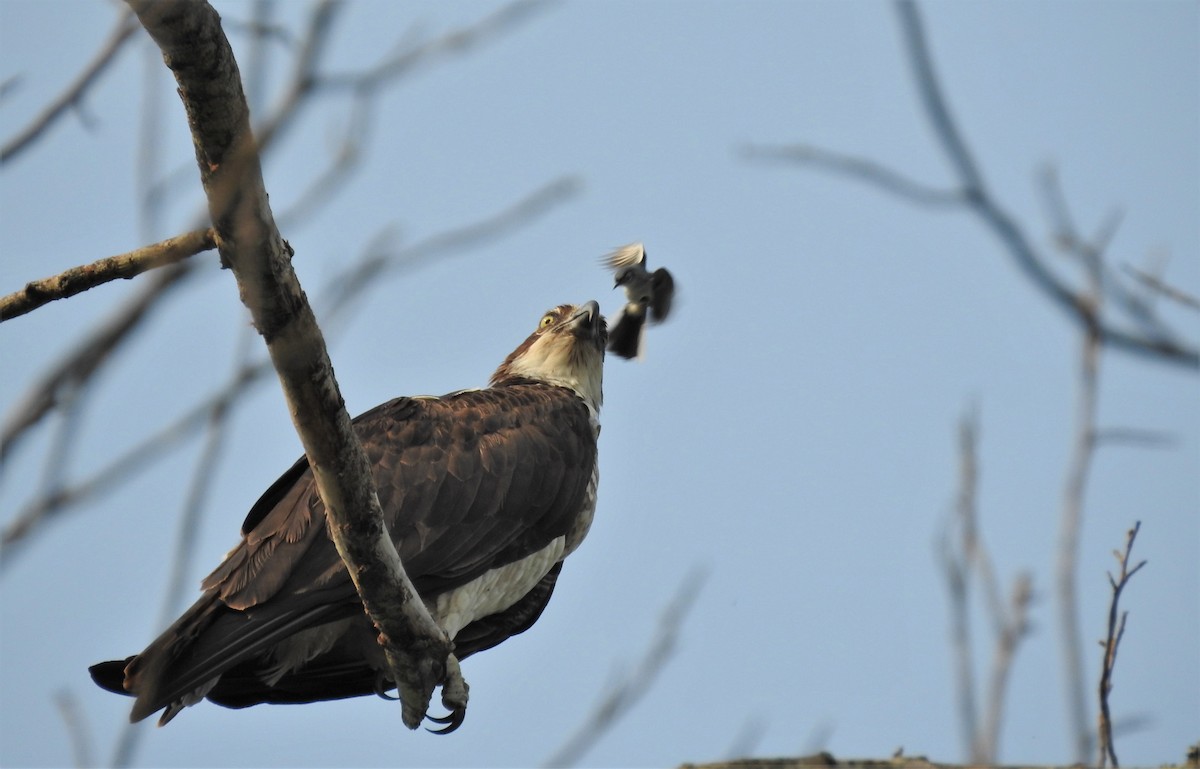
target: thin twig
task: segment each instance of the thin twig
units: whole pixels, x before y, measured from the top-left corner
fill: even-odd
[[[978,415],[972,410],[961,419],[959,430],[960,479],[954,522],[960,534],[956,549],[949,525],[943,539],[941,554],[951,598],[951,619],[958,704],[963,742],[969,752],[972,765],[996,764],[1007,684],[1017,648],[1028,629],[1027,612],[1033,596],[1031,577],[1027,574],[1017,575],[1007,607],[1003,601],[990,556],[979,534],[977,497],[978,477]],[[991,672],[981,720],[975,690],[975,677],[970,636],[969,603],[973,575],[978,578],[995,640]]]
[[[1121,268],[1139,281],[1144,286],[1185,307],[1195,310],[1200,310],[1200,299],[1189,293],[1164,281],[1160,278],[1125,263]]]
[[[1065,694],[1071,734],[1077,762],[1082,762],[1091,753],[1086,701],[1076,585],[1076,577],[1080,531],[1082,524],[1083,500],[1095,445],[1094,441],[1098,371],[1101,345],[1097,334],[1089,331],[1082,340],[1079,368],[1079,385],[1074,443],[1067,475],[1060,521],[1056,565],[1056,579],[1058,603],[1059,638],[1063,662]]]
[[[55,516],[88,502],[127,481],[156,461],[165,458],[170,450],[176,447],[211,420],[213,412],[230,408],[251,384],[264,378],[272,371],[269,360],[264,358],[240,369],[226,386],[190,409],[173,422],[162,428],[132,448],[122,453],[87,477],[72,484],[59,486],[53,494],[39,496],[23,508],[4,529],[0,539],[0,570],[10,563],[26,540]]]
[[[1095,331],[1100,342],[1121,350],[1150,356],[1155,359],[1181,364],[1191,369],[1200,369],[1200,351],[1166,338],[1149,338],[1109,327],[1090,315],[1086,297],[1071,290],[1050,270],[1019,225],[990,195],[975,160],[952,117],[936,75],[919,12],[913,0],[897,0],[896,6],[918,89],[933,127],[963,186],[968,205],[1008,248],[1009,252],[1031,280],[1074,320],[1084,326],[1096,321]]]
[[[366,135],[372,118],[372,101],[365,98],[357,98],[343,137],[328,166],[308,183],[307,187],[277,217],[281,230],[311,220],[319,210],[339,193],[359,168],[365,155]]]
[[[818,168],[856,178],[878,187],[884,191],[923,205],[935,206],[962,205],[965,201],[964,193],[960,190],[938,188],[915,180],[872,160],[838,153],[808,145],[799,144],[776,146],[750,144],[742,148],[741,153],[745,159],[796,163],[813,166]]]
[[[307,103],[315,85],[318,67],[330,43],[330,39],[337,13],[346,6],[336,0],[321,0],[311,11],[297,56],[284,94],[268,119],[255,126],[254,134],[260,146],[268,146],[276,143],[280,135],[295,122],[294,118],[302,106]]]
[[[962,742],[973,761],[982,763],[978,731],[979,724],[976,703],[975,679],[969,616],[969,603],[971,571],[968,559],[974,530],[977,471],[976,452],[976,415],[969,413],[959,423],[959,487],[953,522],[959,530],[960,536],[957,542],[952,534],[954,526],[949,524],[943,532],[940,553],[950,597],[951,632],[959,722]]]
[[[1119,307],[1134,321],[1141,326],[1147,338],[1169,337],[1170,331],[1158,317],[1144,295],[1129,288],[1101,257],[1107,250],[1123,218],[1122,210],[1116,208],[1102,221],[1095,234],[1089,239],[1081,235],[1073,220],[1057,171],[1053,165],[1047,164],[1041,169],[1040,178],[1045,207],[1051,221],[1053,241],[1085,269],[1099,271],[1101,289],[1107,304]]]
[[[978,218],[998,239],[1017,266],[1050,301],[1080,327],[1097,320],[1096,332],[1102,344],[1117,350],[1200,371],[1200,351],[1194,343],[1180,340],[1172,331],[1145,312],[1136,300],[1114,287],[1118,304],[1130,310],[1133,319],[1141,328],[1135,332],[1092,317],[1086,292],[1079,292],[1058,276],[1013,216],[989,192],[982,173],[953,116],[939,82],[919,12],[913,0],[895,0],[908,58],[920,97],[934,134],[958,178],[954,189],[940,189],[912,180],[903,174],[873,160],[848,156],[810,147],[751,149],[751,156],[768,156],[806,163],[821,169],[863,180],[907,200],[927,205],[961,205]],[[1110,220],[1109,237],[1117,219]]]
[[[1106,445],[1133,445],[1146,448],[1169,448],[1175,446],[1178,442],[1178,436],[1162,431],[1134,428],[1108,427],[1110,428],[1099,428],[1094,432],[1093,439],[1097,446]]]
[[[161,196],[151,194],[157,176],[162,170],[163,109],[164,95],[161,53],[152,44],[143,47],[141,59],[142,76],[141,81],[142,94],[138,127],[138,140],[134,174],[134,196],[138,206],[138,229],[141,241],[146,242],[161,236],[165,199]]]
[[[584,721],[544,763],[545,767],[569,767],[578,762],[611,727],[618,718],[626,713],[649,691],[657,677],[676,650],[683,623],[707,577],[707,568],[694,568],[687,576],[675,595],[661,613],[656,635],[633,670],[611,683],[607,693],[600,698]]]
[[[1113,551],[1121,569],[1118,578],[1114,579],[1110,571],[1108,577],[1112,593],[1109,610],[1106,639],[1101,643],[1105,650],[1098,690],[1099,696],[1099,753],[1098,766],[1103,769],[1110,760],[1113,767],[1119,767],[1113,740],[1113,726],[1110,714],[1109,695],[1112,689],[1112,676],[1115,666],[1118,647],[1124,633],[1128,611],[1118,613],[1120,595],[1127,583],[1148,562],[1144,559],[1130,570],[1129,566],[1131,553],[1135,538],[1140,530],[1140,520],[1127,533],[1124,551]]]
[[[114,60],[128,39],[140,27],[128,10],[122,12],[114,29],[93,59],[72,84],[23,130],[7,142],[0,149],[0,165],[8,162],[38,139],[42,137],[50,126],[70,108],[79,106],[83,97],[95,81]]]
[[[89,336],[59,363],[27,389],[26,394],[4,420],[3,430],[0,430],[0,469],[5,465],[5,461],[18,441],[27,431],[60,403],[62,399],[73,390],[85,386],[91,379],[95,372],[128,337],[129,332],[138,326],[169,291],[191,272],[188,268],[192,262],[180,262],[157,273],[141,292],[124,305],[105,322],[94,326]]]
[[[168,626],[181,609],[188,585],[197,542],[197,531],[215,475],[215,469],[228,436],[232,401],[228,399],[217,400],[208,413],[207,436],[194,468],[179,520],[174,551],[158,619],[154,627],[155,632]],[[130,765],[141,738],[146,731],[127,721],[118,740],[113,765],[119,768]],[[245,325],[240,335],[232,382],[241,382],[249,365],[254,337],[250,325]]]
[[[0,104],[15,92],[19,87],[23,78],[20,74],[7,77],[0,83]]]
[[[91,263],[72,268],[51,277],[27,283],[24,288],[0,298],[0,323],[27,313],[50,302],[70,297],[117,279],[130,279],[147,271],[178,262],[202,252],[216,248],[216,233],[209,228],[186,233],[126,253],[104,258]]]
[[[460,252],[504,234],[542,215],[578,194],[583,184],[577,177],[563,176],[546,183],[505,209],[485,219],[440,233],[404,248],[396,249],[385,248],[383,242],[368,250],[364,258],[330,282],[320,297],[321,314],[323,319],[335,312],[352,308],[345,306],[375,280],[390,272],[412,269],[425,262]]]
[[[1015,654],[1020,642],[1029,631],[1028,610],[1033,598],[1032,578],[1028,573],[1022,573],[1015,578],[1007,610],[1003,615],[1003,622],[997,634],[985,711],[980,740],[980,753],[984,758],[979,763],[986,765],[997,765],[999,757],[999,740],[1003,717],[1007,687]]]
[[[1103,342],[1101,329],[1105,296],[1104,285],[1105,264],[1103,249],[1113,229],[1106,224],[1094,240],[1085,243],[1075,229],[1064,198],[1053,205],[1064,238],[1071,241],[1073,250],[1080,255],[1087,281],[1087,287],[1079,302],[1079,310],[1083,323],[1079,367],[1079,385],[1074,443],[1067,473],[1060,522],[1056,569],[1058,604],[1059,636],[1063,661],[1065,696],[1076,761],[1084,762],[1091,753],[1092,736],[1088,724],[1084,667],[1082,655],[1083,643],[1079,623],[1079,610],[1076,584],[1079,542],[1082,527],[1084,496],[1096,448],[1099,371]]]
[[[319,76],[311,85],[315,88],[334,90],[370,91],[384,84],[393,82],[412,73],[416,68],[436,62],[438,57],[462,55],[520,25],[537,13],[551,6],[550,0],[515,0],[474,22],[413,46],[404,46],[396,53],[365,70],[345,73],[332,73]]]
[[[54,700],[56,707],[63,722],[69,741],[75,766],[81,769],[93,766],[93,751],[88,726],[79,705],[78,699],[68,690],[63,689],[55,693]]]

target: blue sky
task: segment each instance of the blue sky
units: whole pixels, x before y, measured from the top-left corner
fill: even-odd
[[[599,507],[591,536],[567,564],[551,606],[532,631],[463,664],[472,692],[467,725],[448,739],[403,730],[397,705],[375,700],[229,711],[205,702],[143,737],[137,763],[147,766],[531,766],[546,760],[582,720],[614,675],[635,665],[671,596],[694,567],[710,570],[673,657],[649,692],[582,761],[587,766],[662,766],[721,758],[749,731],[757,755],[789,755],[821,747],[844,757],[887,757],[898,747],[939,760],[961,760],[945,586],[933,553],[957,487],[956,420],[974,404],[981,418],[980,524],[1003,582],[1028,569],[1038,595],[1013,671],[999,757],[1006,762],[1070,762],[1055,624],[1053,556],[1074,415],[1078,332],[1030,286],[992,236],[962,210],[920,208],[854,181],[808,169],[746,162],[737,150],[745,144],[803,142],[872,158],[934,186],[950,184],[950,170],[921,111],[889,3],[764,3],[560,3],[469,55],[433,63],[382,95],[365,165],[330,206],[284,229],[310,297],[389,228],[405,244],[485,217],[564,174],[580,180],[579,192],[527,226],[471,250],[378,280],[332,337],[331,357],[352,414],[392,397],[479,386],[551,305],[597,298],[608,313],[620,303],[595,260],[613,246],[640,239],[682,286],[677,318],[649,334],[646,360],[607,364]],[[1092,233],[1115,207],[1125,214],[1108,256],[1118,265],[1167,260],[1167,279],[1200,293],[1200,13],[1193,2],[930,3],[921,5],[945,93],[996,198],[1054,255],[1036,172],[1052,161],[1081,230]],[[1103,358],[1099,424],[1170,432],[1168,448],[1103,447],[1087,492],[1079,574],[1088,677],[1098,673],[1112,552],[1135,519],[1143,521],[1135,555],[1150,561],[1123,596],[1130,615],[1112,694],[1116,718],[1141,720],[1116,743],[1124,765],[1180,762],[1200,720],[1200,516],[1200,401],[1196,373],[1109,352]],[[86,665],[139,651],[153,636],[182,501],[201,445],[194,438],[115,491],[54,521],[0,572],[0,764],[58,766],[72,762],[53,696],[62,689],[77,697],[99,761],[106,761],[129,704],[90,685]],[[139,39],[92,90],[83,107],[0,173],[0,291],[188,229],[201,201],[181,108],[159,63],[163,169],[184,169],[153,232],[139,223],[134,168],[149,41]],[[207,254],[199,277],[177,293],[101,375],[74,444],[67,476],[86,475],[224,383],[245,325],[231,277]],[[0,105],[0,142],[16,132],[87,63],[115,19],[107,2],[0,2],[0,79],[22,78]],[[193,585],[233,546],[245,509],[301,452],[275,383],[264,380],[239,407],[197,536]],[[99,288],[0,326],[0,406],[6,414],[39,373],[146,280]],[[341,13],[327,59],[338,72],[372,62],[407,34],[432,36],[486,14],[494,3],[355,3]],[[348,121],[345,102],[329,101],[309,109],[264,169],[273,207],[285,211],[325,165]],[[7,523],[36,492],[50,431],[42,430],[0,471],[0,521]],[[1163,303],[1163,317],[1196,342],[1199,316]],[[991,654],[985,616],[975,616],[979,676]],[[298,33],[307,4],[281,4],[278,20]],[[247,19],[249,5],[217,3],[227,22]],[[279,87],[291,52],[278,46],[272,86]],[[1055,255],[1054,270],[1073,277],[1070,260]]]

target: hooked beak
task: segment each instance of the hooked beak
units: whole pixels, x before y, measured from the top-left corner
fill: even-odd
[[[576,312],[568,321],[566,325],[569,330],[577,336],[594,339],[599,338],[603,324],[603,319],[598,304],[594,299],[579,306]]]

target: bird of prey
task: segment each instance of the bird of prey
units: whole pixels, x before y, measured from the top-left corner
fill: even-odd
[[[531,628],[548,603],[565,558],[579,546],[591,524],[596,503],[598,415],[602,400],[602,371],[607,331],[596,301],[576,306],[562,304],[542,316],[535,331],[497,367],[487,388],[391,400],[357,417],[353,424],[371,462],[385,521],[407,573],[436,621],[453,640],[459,660]],[[160,726],[203,698],[234,709],[262,703],[300,703],[385,693],[394,687],[375,631],[327,531],[327,519],[306,458],[301,458],[265,491],[246,517],[240,542],[202,583],[203,596],[139,655],[91,666],[92,679],[104,689],[136,697],[130,717],[135,722],[161,710]],[[457,728],[466,714],[464,710],[430,720]]]
[[[626,302],[610,332],[608,350],[625,359],[641,357],[643,345],[642,340],[648,313],[651,322],[658,323],[666,320],[670,312],[675,289],[673,277],[664,267],[651,272],[647,270],[646,253],[642,243],[633,243],[615,250],[603,259],[603,265],[614,272],[615,286],[623,287],[626,295]]]

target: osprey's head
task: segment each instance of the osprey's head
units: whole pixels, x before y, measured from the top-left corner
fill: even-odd
[[[561,305],[546,312],[541,318],[535,331],[509,355],[492,376],[490,385],[495,386],[511,379],[533,380],[572,389],[597,413],[602,402],[602,370],[607,337],[607,326],[596,301],[590,301],[580,305]]]

